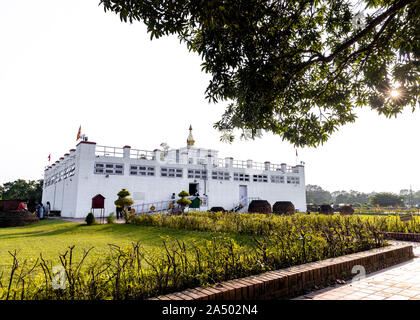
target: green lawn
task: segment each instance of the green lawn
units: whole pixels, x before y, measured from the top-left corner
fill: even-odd
[[[58,253],[64,253],[69,246],[75,245],[76,259],[80,257],[84,249],[94,248],[88,256],[92,260],[102,256],[105,252],[109,252],[109,244],[117,245],[122,247],[138,241],[147,249],[161,247],[162,243],[162,237],[167,236],[187,242],[192,240],[203,241],[211,238],[212,234],[211,232],[181,230],[176,229],[152,227],[139,226],[128,224],[109,224],[88,226],[83,223],[75,223],[52,219],[48,219],[29,226],[8,228],[0,228],[0,266],[10,265],[12,260],[8,251],[18,250],[18,256],[30,260],[35,260],[41,252],[43,257],[54,262],[58,262]],[[251,238],[247,236],[228,234],[242,245],[251,245]]]

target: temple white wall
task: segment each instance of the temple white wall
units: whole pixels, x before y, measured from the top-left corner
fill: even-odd
[[[250,160],[246,161],[235,161],[231,158],[218,159],[218,151],[192,147],[178,149],[178,157],[175,150],[170,150],[164,158],[160,150],[150,151],[133,150],[128,146],[117,148],[97,146],[95,142],[81,141],[76,147],[45,171],[45,180],[42,200],[44,204],[49,200],[53,210],[60,210],[63,217],[84,218],[91,209],[91,200],[95,195],[100,194],[105,197],[105,217],[115,210],[114,202],[117,198],[117,194],[123,187],[130,191],[132,199],[138,204],[170,200],[172,193],[178,194],[182,190],[189,191],[189,183],[198,183],[200,196],[207,195],[208,203],[208,209],[214,206],[221,206],[228,210],[238,205],[246,187],[246,198],[258,198],[269,201],[272,206],[277,201],[292,201],[298,211],[306,211],[306,205],[304,167],[300,165],[288,168],[285,164],[279,165],[272,165],[268,162],[261,164],[254,163]],[[162,168],[182,170],[182,177],[163,177],[161,172]],[[213,180],[211,171],[228,172],[230,180]],[[206,180],[200,175],[189,177],[188,169],[201,170],[207,170]],[[234,173],[248,175],[248,181],[235,181]],[[154,168],[153,175],[141,175],[143,168]],[[270,180],[272,175],[282,177],[283,182],[275,183]],[[253,181],[253,175],[264,176],[265,181]],[[296,179],[288,184],[288,177]],[[99,216],[99,210],[94,210],[95,216]],[[112,166],[107,174],[107,165]],[[130,168],[137,165],[137,169]],[[130,174],[134,170],[136,175]]]

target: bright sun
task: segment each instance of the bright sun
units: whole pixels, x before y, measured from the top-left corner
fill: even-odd
[[[400,94],[399,90],[397,89],[392,89],[390,92],[390,96],[393,98],[397,98]]]

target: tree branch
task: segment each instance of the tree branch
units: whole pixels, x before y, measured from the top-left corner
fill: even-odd
[[[391,16],[395,16],[396,13],[414,0],[403,0],[395,4],[382,14],[377,17],[370,22],[366,28],[357,34],[352,38],[348,40],[337,48],[333,53],[328,56],[318,56],[318,59],[312,61],[313,63],[320,62],[329,62],[333,60],[338,54],[348,48],[366,35],[371,31],[384,20]]]
[[[356,51],[351,54],[343,61],[340,64],[335,70],[332,74],[336,74],[335,76],[328,81],[324,89],[319,93],[317,95],[315,99],[319,98],[327,89],[330,83],[334,82],[337,79],[344,67],[350,59],[365,51],[369,51],[374,48],[378,41],[381,35],[384,31],[389,23],[390,23],[397,13],[395,11],[391,16],[390,15],[381,28],[375,36],[372,42],[367,46]]]

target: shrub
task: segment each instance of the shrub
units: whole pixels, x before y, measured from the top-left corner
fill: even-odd
[[[334,213],[334,211],[332,207],[330,206],[332,205],[324,204],[319,207],[319,213],[322,214],[329,215],[333,215]]]
[[[272,212],[270,203],[268,201],[264,200],[252,200],[248,208],[248,212],[257,213],[265,213],[267,214]]]
[[[118,192],[117,197],[118,195],[118,198],[114,203],[118,208],[122,210],[122,214],[126,221],[128,224],[131,217],[130,214],[127,209],[129,207],[134,204],[134,201],[130,198],[127,197],[130,195],[130,192],[124,188],[122,190]]]
[[[116,218],[115,217],[114,213],[112,212],[106,219],[106,220],[108,224],[112,224],[115,223]]]
[[[352,215],[354,212],[354,208],[353,210],[352,206],[344,206],[339,209],[340,214],[345,215]]]
[[[135,211],[134,209],[130,210],[127,209],[129,208],[125,208],[123,212],[122,213],[123,216],[127,224],[128,223],[132,223],[135,216]]]
[[[288,215],[292,215],[296,213],[295,207],[292,202],[288,201],[277,201],[273,206],[273,213],[280,214]]]
[[[177,203],[181,206],[182,213],[184,213],[185,207],[191,204],[191,200],[184,198],[190,195],[189,193],[184,190],[183,190],[177,195],[182,198],[178,200],[177,199]]]
[[[87,225],[91,225],[96,223],[95,217],[94,216],[92,212],[91,212],[86,216],[85,220],[87,224]]]

